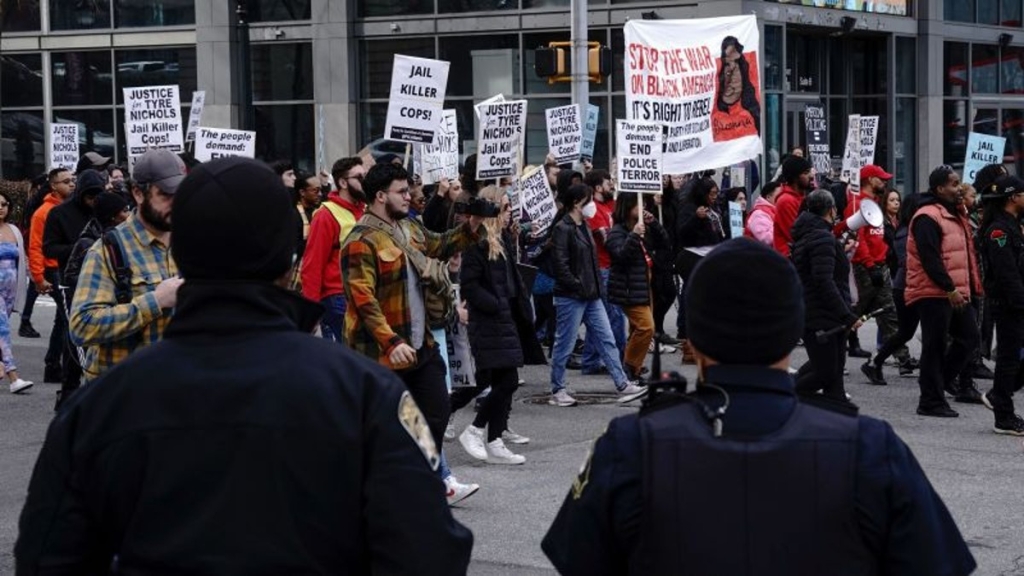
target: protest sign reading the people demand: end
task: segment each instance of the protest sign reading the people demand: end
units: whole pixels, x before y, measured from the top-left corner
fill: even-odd
[[[831,163],[830,148],[828,136],[828,124],[824,107],[819,104],[806,104],[805,109],[805,125],[807,136],[806,153],[817,173],[823,177],[828,177],[831,172]]]
[[[583,129],[583,140],[581,148],[581,159],[584,161],[592,162],[598,127],[600,108],[592,104],[588,104],[586,116]]]
[[[237,156],[251,158],[255,158],[255,149],[256,133],[252,131],[198,127],[194,156],[197,161],[204,162],[223,157]]]
[[[56,123],[50,125],[49,168],[63,168],[70,171],[74,171],[79,161],[79,126],[75,124],[60,124]]]
[[[618,120],[616,133],[617,169],[617,191],[661,194],[662,190],[662,154],[663,128],[661,124],[645,122]]]
[[[434,142],[434,136],[442,119],[442,111],[449,70],[450,62],[399,55],[395,55],[394,60],[390,96],[384,138],[391,140],[413,143],[428,144]]]
[[[444,110],[441,122],[438,127],[433,143],[422,145],[420,151],[420,174],[424,185],[434,184],[444,178],[451,180],[459,177],[459,139],[456,110]]]
[[[759,75],[760,66],[758,25],[754,15],[690,20],[629,20],[624,27],[627,115],[628,119],[663,124],[668,127],[668,137],[665,147],[665,171],[674,175],[725,166],[753,158],[762,152],[760,133],[761,101]]]
[[[548,229],[551,225],[557,212],[557,208],[545,172],[542,167],[538,167],[523,176],[520,181],[522,211],[533,224],[533,234],[539,234]]]
[[[129,156],[141,155],[151,148],[165,148],[175,152],[182,152],[184,148],[179,88],[175,85],[128,88],[123,89],[125,109],[126,139]]]
[[[583,126],[581,121],[579,105],[573,104],[545,110],[549,152],[554,157],[557,164],[571,163],[580,159],[583,131]]]
[[[973,183],[977,177],[977,172],[985,166],[991,164],[1002,164],[1006,141],[1004,137],[986,135],[974,132],[970,132],[968,139],[963,174],[963,180],[967,183]]]
[[[479,107],[480,115],[478,139],[477,180],[493,179],[515,175],[518,169],[516,158],[519,148],[523,143],[523,134],[525,129],[527,113],[527,104],[525,100],[517,100],[490,104]]]

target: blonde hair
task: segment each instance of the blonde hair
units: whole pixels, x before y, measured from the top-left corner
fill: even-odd
[[[489,218],[484,219],[483,223],[487,233],[488,255],[489,259],[493,261],[506,256],[502,239],[502,228],[499,212],[499,217]],[[489,185],[480,190],[478,194],[479,198],[490,202],[500,207],[503,198],[507,198],[505,192],[493,185]]]

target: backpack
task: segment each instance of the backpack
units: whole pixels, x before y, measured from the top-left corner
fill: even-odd
[[[118,304],[130,303],[133,297],[131,280],[132,272],[123,249],[112,228],[104,232],[101,237],[103,245],[115,284],[114,291],[115,298]]]

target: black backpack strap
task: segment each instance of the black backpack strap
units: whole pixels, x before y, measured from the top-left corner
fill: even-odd
[[[131,283],[132,273],[123,249],[113,230],[108,230],[103,233],[101,238],[113,276],[115,284],[114,292],[117,303],[122,304],[131,302],[133,296]]]

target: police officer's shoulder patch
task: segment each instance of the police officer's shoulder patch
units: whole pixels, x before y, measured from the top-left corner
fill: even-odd
[[[398,405],[398,419],[403,427],[419,448],[432,470],[436,471],[440,463],[440,456],[424,416],[407,390],[402,395]]]
[[[584,461],[580,468],[579,472],[572,485],[571,492],[573,500],[579,500],[588,484],[589,484],[593,457],[596,445],[598,440],[607,433],[608,428],[607,425],[605,431],[596,439],[591,443]]]

